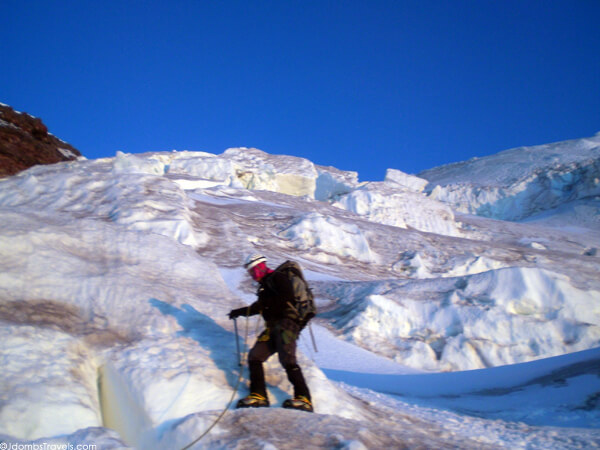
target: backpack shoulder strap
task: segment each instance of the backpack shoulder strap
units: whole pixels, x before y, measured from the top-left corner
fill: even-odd
[[[291,272],[293,275],[297,276],[302,279],[302,280],[306,285],[306,281],[304,277],[303,272],[299,264],[295,261],[291,260],[287,260],[275,269],[275,271],[287,272]]]

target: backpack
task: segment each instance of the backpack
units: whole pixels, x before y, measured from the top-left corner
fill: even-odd
[[[295,300],[295,304],[287,303],[286,316],[299,324],[302,328],[316,315],[317,311],[314,300],[314,296],[304,277],[299,263],[294,261],[288,260],[276,268],[274,272],[280,272],[286,274],[293,287]]]

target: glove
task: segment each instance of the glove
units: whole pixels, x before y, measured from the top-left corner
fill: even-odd
[[[247,309],[245,306],[244,308],[234,309],[230,311],[228,315],[229,319],[234,319],[240,316],[246,315],[245,314]]]

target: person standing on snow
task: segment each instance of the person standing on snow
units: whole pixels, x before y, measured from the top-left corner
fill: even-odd
[[[287,305],[294,302],[294,292],[290,279],[283,273],[269,269],[266,264],[266,258],[262,255],[252,255],[246,259],[244,266],[254,280],[259,283],[256,301],[249,306],[231,310],[229,314],[230,320],[241,316],[262,315],[266,323],[266,328],[260,335],[248,355],[250,378],[250,394],[238,402],[237,408],[254,407],[268,407],[270,403],[267,397],[263,364],[273,353],[278,353],[279,360],[286,372],[288,378],[294,389],[294,397],[283,402],[283,407],[313,412],[310,393],[301,370],[296,359],[296,342],[303,325],[289,318],[286,312]]]

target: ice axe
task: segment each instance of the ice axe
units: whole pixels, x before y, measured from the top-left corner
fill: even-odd
[[[235,334],[236,336],[236,346],[237,352],[238,366],[242,366],[241,358],[240,354],[239,337],[236,318],[233,318]]]
[[[318,351],[315,339],[312,328],[310,322],[308,325],[311,339],[315,352],[319,352]]]

